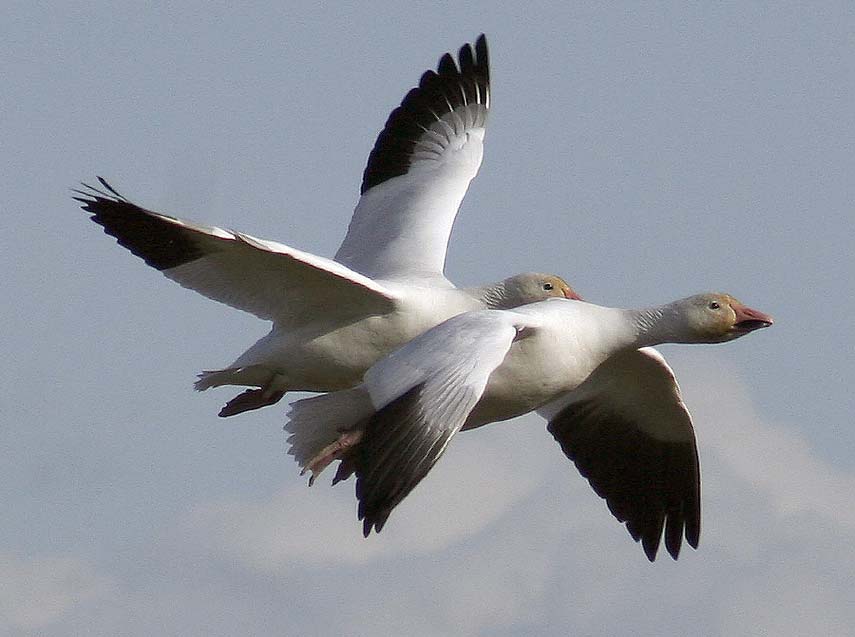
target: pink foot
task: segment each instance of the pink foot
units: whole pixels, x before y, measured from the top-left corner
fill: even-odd
[[[335,460],[341,458],[355,445],[360,441],[363,435],[363,431],[359,429],[357,430],[350,430],[341,434],[338,439],[326,447],[306,464],[300,475],[304,475],[309,470],[312,474],[309,479],[309,487],[313,484],[318,475],[331,463]]]

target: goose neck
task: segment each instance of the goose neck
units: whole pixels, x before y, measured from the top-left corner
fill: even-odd
[[[687,330],[684,318],[672,304],[636,310],[628,310],[628,317],[633,327],[635,338],[634,347],[652,346],[666,343],[685,343],[690,342],[686,334]]]
[[[467,290],[469,294],[478,299],[489,309],[509,309],[517,305],[510,299],[506,288],[505,281],[498,282],[475,288],[471,288]]]

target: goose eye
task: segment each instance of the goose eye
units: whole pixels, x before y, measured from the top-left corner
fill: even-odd
[[[721,307],[719,303],[715,301],[713,301],[709,303],[708,308],[712,310],[717,310]]]
[[[554,289],[554,285],[552,283],[548,282],[543,284],[543,290],[550,291]]]

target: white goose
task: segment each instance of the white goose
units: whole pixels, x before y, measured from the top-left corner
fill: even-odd
[[[692,423],[672,371],[660,354],[649,346],[661,343],[722,343],[772,324],[771,317],[747,307],[725,294],[700,294],[662,306],[639,310],[608,308],[582,302],[553,299],[507,311],[481,310],[458,315],[431,329],[373,365],[356,388],[293,402],[288,424],[290,452],[314,477],[332,461],[341,459],[333,484],[356,473],[356,493],[364,535],[381,530],[392,510],[428,472],[457,432],[537,410],[549,420],[548,430],[636,541],[640,541],[649,560],[654,560],[664,528],[666,550],[677,559],[683,536],[696,549],[700,530],[700,493],[698,459]]]
[[[215,227],[204,226],[143,209],[127,200],[99,177],[104,190],[85,185],[76,198],[108,235],[171,279],[210,298],[274,322],[272,330],[225,369],[203,372],[194,386],[200,391],[225,384],[258,387],[241,393],[219,412],[223,417],[275,403],[289,390],[328,391],[354,386],[374,361],[454,314],[481,308],[508,308],[551,297],[579,298],[566,282],[556,276],[529,272],[480,288],[458,289],[443,275],[448,239],[460,204],[481,163],[490,89],[487,43],[482,34],[473,48],[467,44],[459,50],[459,67],[449,53],[440,58],[437,72],[427,71],[389,117],[369,157],[362,180],[361,195],[343,242],[333,260],[300,251],[282,244]]]

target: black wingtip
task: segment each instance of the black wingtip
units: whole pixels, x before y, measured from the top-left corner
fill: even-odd
[[[73,199],[89,204],[96,203],[100,200],[105,200],[115,202],[127,202],[127,199],[117,191],[102,177],[96,175],[97,180],[106,191],[85,182],[80,183],[83,189],[77,188],[71,188],[72,192],[80,195],[87,199],[82,199],[78,197],[73,197]]]
[[[122,200],[126,200],[124,196],[114,189],[104,178],[100,176],[96,176],[99,182],[111,193],[116,197]]]
[[[680,540],[675,544],[670,543],[666,537],[666,549],[673,560],[678,560],[680,552],[682,542]]]
[[[698,535],[692,536],[687,535],[686,539],[689,544],[693,549],[697,550],[699,545],[699,537]]]
[[[369,536],[373,528],[374,533],[380,533],[389,515],[388,511],[375,512],[377,511],[364,515],[360,511],[359,519],[363,521],[363,537],[366,538]]]
[[[456,428],[431,427],[425,424],[423,412],[419,407],[424,384],[418,384],[383,407],[367,420],[362,441],[345,460],[353,460],[352,468],[356,475],[355,494],[359,503],[357,509],[358,519],[363,521],[363,534],[366,538],[372,529],[377,533],[383,529],[392,511],[420,482],[443,453],[449,440],[456,432]]]
[[[685,525],[685,536],[688,543],[693,549],[697,549],[699,545],[700,531],[701,522],[700,517],[700,507],[697,507],[697,512],[696,516],[690,516]]]
[[[660,543],[660,535],[646,534],[642,536],[641,543],[645,554],[648,560],[651,562],[655,561],[658,551]]]
[[[381,532],[389,515],[389,512],[382,512],[378,514],[366,516],[363,520],[363,537],[367,538],[373,530],[376,535]]]
[[[588,403],[581,401],[568,406],[550,421],[548,429],[559,443],[566,456],[572,460],[597,494],[604,498],[611,513],[623,524],[634,541],[640,543],[648,561],[653,562],[663,541],[668,554],[677,561],[684,535],[689,546],[697,549],[700,533],[700,485],[697,452],[693,437],[683,442],[662,442],[651,438],[615,414],[596,415]]]
[[[194,232],[182,225],[174,223],[174,219],[144,209],[130,202],[102,177],[97,176],[101,188],[82,182],[82,189],[73,189],[73,199],[81,203],[81,208],[92,215],[89,219],[102,227],[105,233],[115,238],[118,243],[156,269],[162,271],[193,261],[205,255],[194,236]]]
[[[489,68],[489,54],[486,36],[483,32],[476,40],[475,47],[476,64],[487,69]]]
[[[436,71],[428,70],[421,77],[418,87],[409,91],[398,107],[392,111],[377,139],[367,161],[360,192],[364,194],[369,189],[387,180],[407,173],[416,144],[428,127],[435,123],[438,117],[467,104],[481,103],[485,111],[489,108],[489,66],[486,39],[482,33],[476,41],[474,55],[471,44],[465,44],[460,48],[457,62],[449,52],[441,56]],[[483,122],[483,112],[480,117]]]
[[[682,509],[674,509],[668,513],[665,529],[665,545],[667,550],[673,559],[678,559],[681,547],[684,525],[685,523]]]
[[[440,57],[438,65],[438,74],[446,76],[455,76],[459,74],[459,71],[454,59],[450,53],[446,53]]]

